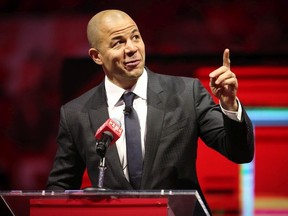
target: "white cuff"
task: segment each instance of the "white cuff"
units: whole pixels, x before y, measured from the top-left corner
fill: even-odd
[[[236,111],[230,111],[223,108],[220,102],[219,100],[219,102],[221,109],[224,114],[231,119],[236,121],[241,122],[242,112],[242,107],[238,98],[236,98],[238,105],[238,110]]]

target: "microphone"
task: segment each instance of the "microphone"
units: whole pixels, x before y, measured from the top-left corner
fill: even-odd
[[[96,132],[95,134],[96,142],[96,151],[98,155],[102,158],[105,156],[107,148],[110,146],[108,145],[114,144],[120,137],[123,131],[122,127],[121,129],[121,124],[119,120],[109,118]]]

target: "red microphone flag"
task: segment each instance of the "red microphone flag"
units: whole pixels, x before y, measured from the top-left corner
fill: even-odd
[[[112,139],[111,144],[114,144],[120,137],[123,131],[123,130],[117,122],[117,121],[114,120],[110,118],[108,119],[107,119],[105,123],[96,131],[95,137],[97,140],[101,139],[103,133],[106,132],[110,132],[113,136],[113,141]]]

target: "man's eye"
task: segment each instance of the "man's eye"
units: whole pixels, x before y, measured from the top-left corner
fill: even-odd
[[[134,35],[133,38],[133,40],[137,40],[141,37],[138,35]]]
[[[123,43],[122,41],[118,41],[114,43],[113,46],[114,47],[118,46]]]

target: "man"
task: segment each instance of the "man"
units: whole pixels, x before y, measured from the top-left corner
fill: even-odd
[[[86,167],[93,186],[97,186],[99,158],[95,151],[95,132],[109,117],[118,119],[124,126],[126,121],[123,112],[124,104],[122,95],[128,92],[136,93],[133,106],[137,112],[141,130],[141,151],[143,162],[139,187],[135,187],[140,190],[153,189],[197,189],[204,199],[197,179],[196,168],[197,142],[199,136],[209,146],[222,154],[235,163],[244,163],[249,162],[253,159],[254,151],[253,129],[251,122],[236,96],[238,83],[235,75],[230,69],[229,49],[225,50],[223,56],[223,66],[210,73],[210,86],[213,94],[219,98],[221,106],[215,105],[209,94],[197,79],[163,75],[154,73],[145,66],[145,46],[136,23],[124,12],[117,10],[106,10],[98,13],[88,22],[87,33],[90,46],[89,54],[96,64],[101,65],[106,76],[102,83],[76,99],[68,103],[62,107],[58,140],[59,145],[54,164],[47,183],[47,189],[54,190],[80,189],[82,176]],[[104,186],[111,189],[135,189],[131,182],[127,153],[126,142],[129,138],[125,138],[125,131],[116,144],[109,147],[106,154],[106,168]]]

